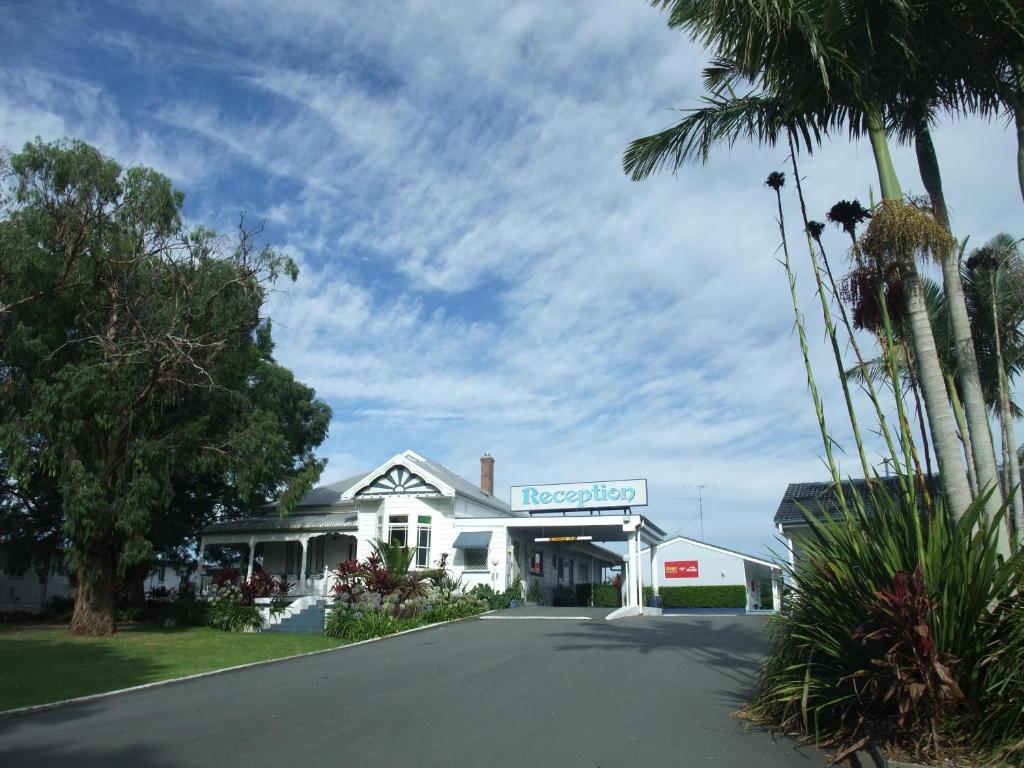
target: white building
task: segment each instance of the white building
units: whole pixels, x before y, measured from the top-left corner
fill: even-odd
[[[726,586],[744,586],[746,593],[746,611],[775,609],[780,603],[781,567],[769,561],[682,536],[677,536],[658,545],[656,552],[657,563],[652,570],[649,548],[641,551],[641,572],[645,586],[651,586],[653,576],[657,576],[661,587]],[[762,604],[762,585],[771,585],[773,605]]]
[[[51,568],[41,577],[35,567],[31,566],[24,569],[11,567],[6,553],[0,548],[0,612],[39,614],[44,611],[48,602],[55,597],[73,598],[75,594],[75,587],[64,572],[58,568]]]
[[[443,466],[412,451],[404,451],[371,471],[311,491],[287,517],[273,512],[260,517],[214,523],[204,529],[200,545],[200,571],[210,546],[225,545],[244,551],[243,571],[247,578],[260,565],[264,571],[296,583],[295,595],[327,595],[334,583],[330,573],[346,560],[367,558],[376,539],[400,543],[416,549],[414,568],[431,568],[446,554],[448,565],[468,587],[486,583],[498,591],[508,588],[518,576],[528,597],[533,586],[539,589],[545,603],[552,603],[558,589],[573,589],[576,584],[602,582],[602,569],[624,564],[622,556],[593,544],[600,541],[626,541],[635,554],[643,544],[656,544],[664,533],[640,515],[621,505],[615,509],[620,514],[599,514],[588,490],[579,492],[581,501],[554,518],[546,508],[535,513],[516,511],[493,495],[493,459],[486,454],[481,460],[481,483],[479,487]],[[640,581],[627,566],[630,589],[624,590],[626,606],[640,610]]]

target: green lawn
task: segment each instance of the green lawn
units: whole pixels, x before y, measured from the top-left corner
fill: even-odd
[[[128,687],[241,664],[334,647],[345,642],[323,636],[279,633],[230,633],[203,627],[173,628],[151,627],[125,627],[109,638],[77,638],[69,636],[65,628],[16,625],[0,626],[0,657],[3,667],[0,677],[0,711]]]

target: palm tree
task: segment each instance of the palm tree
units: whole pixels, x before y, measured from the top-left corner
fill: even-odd
[[[1024,536],[1024,503],[1014,424],[1021,411],[1011,399],[1011,382],[1024,368],[1024,263],[1017,240],[1006,234],[1000,234],[972,252],[964,266],[964,286],[978,342],[983,384],[987,401],[999,417],[1006,489],[1011,493],[1014,523],[1019,538]]]
[[[745,136],[770,144],[777,141],[783,130],[801,137],[809,149],[826,131],[842,126],[855,133],[868,134],[884,201],[872,223],[876,236],[870,242],[882,250],[874,254],[895,262],[899,269],[929,423],[946,494],[954,514],[959,519],[972,498],[949,411],[949,406],[915,257],[944,255],[943,244],[935,232],[910,248],[896,246],[908,240],[896,236],[910,224],[919,226],[924,220],[902,204],[902,191],[889,153],[885,116],[886,104],[898,103],[902,89],[918,71],[910,52],[915,20],[907,3],[894,3],[886,7],[887,13],[873,16],[862,6],[843,6],[817,0],[740,4],[718,0],[655,0],[654,4],[669,8],[669,26],[688,30],[693,38],[713,48],[715,61],[704,73],[712,94],[702,110],[692,112],[675,127],[632,143],[625,154],[624,168],[637,180],[668,164],[678,166],[695,155],[706,161],[711,145]],[[734,95],[745,82],[750,89],[742,98]]]

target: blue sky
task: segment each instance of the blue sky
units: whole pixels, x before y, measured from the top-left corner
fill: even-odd
[[[326,481],[367,469],[410,447],[475,480],[482,452],[494,454],[499,494],[511,484],[630,477],[649,478],[652,518],[670,532],[698,535],[696,484],[703,488],[705,539],[755,553],[774,547],[772,516],[787,483],[826,477],[783,275],[775,259],[778,240],[773,199],[762,180],[786,161],[781,148],[723,147],[708,164],[636,184],[621,174],[621,153],[631,139],[665,127],[699,96],[703,53],[665,27],[665,17],[639,0],[574,3],[530,2],[286,3],[274,2],[37,2],[8,4],[0,34],[0,143],[13,151],[32,138],[82,137],[126,164],[152,165],[185,190],[188,220],[230,231],[241,213],[265,223],[265,238],[301,263],[299,282],[280,286],[269,304],[280,359],[332,404],[335,419],[321,453],[329,458]],[[1003,124],[967,120],[941,124],[935,138],[957,230],[978,244],[999,231],[1021,229],[1012,135]],[[869,199],[873,168],[868,145],[836,140],[802,163],[811,215],[818,218],[839,198]],[[805,254],[796,250],[801,295],[831,424],[845,446],[841,397],[815,313]],[[922,191],[911,153],[895,154],[905,191]],[[832,232],[828,244],[841,264],[844,239]],[[784,200],[792,223],[798,214],[789,186]],[[843,470],[858,473],[851,445]]]

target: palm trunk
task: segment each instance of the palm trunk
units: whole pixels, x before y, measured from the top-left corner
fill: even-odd
[[[921,178],[932,205],[935,218],[947,231],[951,232],[948,210],[943,191],[940,170],[938,165],[937,156],[927,123],[922,121],[915,133],[915,149]]]
[[[102,555],[78,570],[77,577],[78,584],[74,608],[70,626],[70,633],[74,635],[101,636],[113,634],[115,630],[114,577],[115,571],[112,557]]]
[[[1019,541],[1022,520],[1024,522],[1024,503],[1022,499],[1021,478],[1013,427],[1013,414],[1010,406],[1009,387],[1003,356],[999,320],[996,277],[990,279],[995,350],[996,354],[996,372],[999,384],[999,413],[1002,426],[1002,436],[1004,463],[1004,471],[1006,475],[1005,492],[1011,494],[1013,527],[1017,529]],[[1005,542],[1005,554],[1009,553],[1009,543]],[[1001,526],[1001,531],[1007,529]]]
[[[902,281],[907,303],[908,316],[919,378],[942,483],[953,518],[959,522],[972,501],[963,460],[950,413],[949,401],[946,396],[943,373],[936,349],[927,309],[923,287],[914,262],[902,264]],[[902,204],[902,191],[892,163],[880,110],[868,110],[868,128],[883,200]]]
[[[946,376],[948,393],[952,404],[958,430],[962,436],[967,435],[967,427],[965,415],[956,389],[956,385],[952,375],[947,372]],[[970,441],[962,438],[961,440],[967,461],[968,480],[973,496],[978,497],[978,484],[974,466],[974,459]]]
[[[953,248],[941,262],[945,296],[953,335],[957,377],[963,397],[963,403],[968,432],[960,432],[969,462],[973,459],[978,491],[982,493],[993,489],[986,502],[986,513],[991,517],[997,514],[1003,499],[998,479],[998,469],[980,376],[980,372],[963,291],[958,251]],[[921,177],[933,205],[936,219],[950,232],[950,227],[937,158],[928,128],[923,123],[916,133],[915,144]]]
[[[1012,414],[1008,414],[1005,423],[1006,435],[1009,447],[1008,464],[1010,479],[1010,484],[1006,492],[1012,494],[1013,518],[1013,527],[1019,549],[1024,541],[1024,490],[1021,486],[1021,474],[1015,436],[1014,420]],[[1007,411],[1009,408],[1009,402],[1007,397]]]
[[[1020,107],[1014,110],[1014,117],[1016,129],[1018,145],[1017,154],[1017,166],[1019,186],[1023,199],[1024,197],[1024,108]]]
[[[1017,71],[1017,81],[1018,87],[1005,93],[1004,97],[1009,106],[1014,118],[1018,144],[1017,149],[1017,164],[1018,180],[1022,198],[1024,198],[1024,71],[1018,66]]]
[[[923,445],[926,471],[929,477],[933,474],[930,451],[929,447],[927,430],[918,382],[915,374],[913,361],[908,367],[908,372],[910,387],[914,398],[916,415]]]

